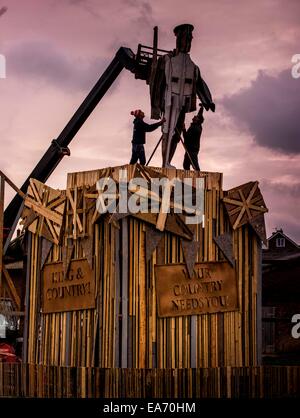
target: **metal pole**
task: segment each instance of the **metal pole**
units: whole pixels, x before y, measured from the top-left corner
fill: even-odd
[[[170,158],[170,149],[173,136],[173,131],[170,131],[170,126],[172,121],[173,123],[174,116],[173,114],[174,100],[172,96],[171,103],[171,109],[169,113],[169,118],[170,119],[166,118],[168,122],[168,127],[167,142],[166,155],[164,156],[163,167],[166,167],[166,165],[170,165],[169,156]],[[175,126],[176,128],[176,123]]]
[[[197,171],[194,165],[191,157],[186,147],[178,130],[178,128],[176,128],[176,131],[179,136],[181,142],[190,160],[192,166],[195,171]],[[163,135],[162,135],[159,140],[150,157],[146,164],[146,166],[148,166],[154,155],[161,141],[162,141]]]
[[[155,76],[155,73],[157,65],[157,57],[158,39],[158,28],[156,25],[153,30],[154,30],[153,45],[153,54],[151,68],[150,78],[149,82],[150,84],[150,88],[154,87],[152,83]]]
[[[158,147],[161,141],[162,141],[163,135],[162,135],[159,140],[150,157],[147,163],[146,162],[146,166],[148,166]]]
[[[192,166],[195,171],[198,171],[196,170],[191,157],[186,147],[178,130],[178,128],[176,128],[176,131],[179,136],[181,142],[190,160]]]

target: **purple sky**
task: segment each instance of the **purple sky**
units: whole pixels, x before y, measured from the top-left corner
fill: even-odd
[[[135,52],[139,42],[152,45],[152,29],[157,24],[159,28],[159,47],[170,50],[176,45],[172,29],[176,24],[188,22],[195,26],[191,57],[199,67],[212,92],[217,108],[215,113],[206,113],[201,146],[200,161],[202,170],[224,172],[224,189],[252,180],[258,180],[270,213],[266,216],[268,236],[275,227],[282,227],[290,237],[300,243],[300,80],[291,77],[292,56],[300,52],[300,0],[294,0],[190,0],[186,1],[172,0],[47,0],[6,0],[0,6],[9,8],[0,18],[0,54],[5,55],[7,63],[7,79],[0,79],[1,98],[0,103],[1,120],[0,129],[0,167],[18,186],[22,183],[54,138],[58,135],[113,57],[119,46],[128,46]],[[130,159],[132,120],[130,111],[137,108],[145,110],[147,122],[150,112],[148,88],[144,82],[135,80],[130,72],[124,71],[106,96],[71,143],[71,157],[66,157],[48,181],[49,186],[65,189],[67,172],[87,170],[127,163]],[[147,156],[151,153],[159,137],[159,130],[148,135],[146,147]],[[179,146],[174,161],[177,167],[181,168],[183,153]],[[153,165],[162,165],[159,151],[153,160]],[[12,197],[13,193],[7,193],[7,201]]]

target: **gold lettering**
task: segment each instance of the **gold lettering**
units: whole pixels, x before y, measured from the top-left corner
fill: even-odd
[[[178,302],[180,302],[180,306],[183,311],[185,308],[185,301],[186,300],[182,299]]]
[[[172,300],[172,302],[177,310],[179,310],[179,306],[178,301]]]
[[[220,305],[224,307],[228,306],[229,304],[229,296],[227,295],[225,296],[220,296]]]
[[[182,269],[183,274],[186,279],[189,279],[189,277],[188,273],[186,269]]]
[[[222,290],[223,280],[217,280],[218,285],[219,287],[219,291],[221,291]]]
[[[173,291],[174,291],[174,295],[176,296],[179,296],[180,294],[180,286],[179,285],[175,285]]]
[[[70,287],[69,286],[65,286],[64,288],[66,293],[67,293],[68,297],[69,296],[71,295],[70,291]]]
[[[187,299],[186,302],[186,308],[187,310],[192,308],[192,300],[191,299]]]
[[[90,294],[90,282],[89,282],[85,284],[84,283],[85,293],[86,294]]]

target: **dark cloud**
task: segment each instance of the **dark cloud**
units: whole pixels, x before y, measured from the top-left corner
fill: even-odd
[[[82,59],[71,57],[66,50],[60,50],[48,42],[37,41],[29,42],[29,41],[14,45],[6,53],[7,61],[9,68],[9,74],[16,76],[20,79],[29,79],[34,81],[43,80],[48,84],[70,91],[79,90],[85,90],[93,86],[105,68],[106,64],[103,59],[97,59],[86,61]]]
[[[2,8],[1,6],[0,12],[0,16],[1,16],[7,12],[8,8],[4,6]]]
[[[86,0],[68,0],[69,4],[72,6],[80,7],[81,8],[94,17],[99,19],[101,18],[100,14],[96,12],[95,8],[93,6],[90,1]]]
[[[261,186],[264,190],[268,190],[268,192],[272,192],[278,196],[286,195],[298,199],[300,198],[300,182],[286,183],[288,182],[276,182],[269,180],[265,179],[261,181]]]
[[[149,2],[144,1],[140,1],[142,2],[139,2],[139,14],[135,21],[136,24],[141,27],[153,27],[154,23],[154,21],[153,10]]]
[[[298,180],[297,173],[295,175],[285,179],[283,178],[275,180],[266,178],[260,181],[260,188],[262,192],[269,211],[266,217],[267,224],[269,232],[274,230],[274,228],[283,228],[285,233],[297,242],[300,242],[299,208],[300,202],[300,183]]]
[[[144,45],[151,45],[153,37],[153,27],[157,25],[157,21],[155,19],[152,6],[151,6],[150,2],[138,0],[121,0],[113,3],[114,8],[111,9],[111,13],[115,14],[116,6],[117,2],[119,10],[124,10],[124,16],[123,21],[120,21],[120,31],[115,31],[110,33],[109,37],[111,40],[108,44],[109,50],[114,51],[118,49],[121,45],[132,48],[135,53],[137,46],[140,42]],[[126,30],[124,33],[124,24],[126,26]],[[127,29],[128,26],[130,30]]]
[[[287,219],[280,214],[273,214],[271,219],[268,220],[269,232],[268,237],[272,235],[270,234],[276,230],[277,229],[281,229],[282,227],[284,234],[285,234],[295,242],[299,245],[300,245],[300,234],[299,223],[297,219]]]
[[[260,70],[257,77],[251,84],[249,88],[240,91],[233,95],[224,97],[221,102],[240,128],[248,127],[257,144],[269,148],[288,154],[296,154],[300,153],[300,120],[299,116],[300,102],[300,80],[292,78],[291,74],[291,70],[285,70],[276,77],[271,76]]]
[[[148,26],[152,27],[154,25],[154,21],[153,10],[151,5],[150,2],[146,1],[136,0],[123,0],[123,2],[127,7],[132,9],[132,23],[136,29],[144,29],[148,27]]]

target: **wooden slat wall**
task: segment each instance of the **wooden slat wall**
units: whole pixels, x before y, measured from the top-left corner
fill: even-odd
[[[222,398],[251,399],[300,398],[300,366],[231,367],[211,368],[176,369],[129,369],[112,368],[108,369],[94,368],[47,366],[33,364],[7,363],[0,363],[0,397],[80,398],[201,398]]]
[[[234,249],[237,259],[236,265],[240,311],[173,318],[157,318],[154,267],[155,263],[173,263],[184,262],[179,238],[166,232],[149,263],[145,263],[145,223],[131,217],[121,220],[119,229],[103,220],[94,226],[95,244],[96,309],[52,314],[39,313],[40,289],[40,271],[38,263],[41,241],[34,235],[31,243],[30,300],[28,339],[27,361],[46,365],[151,368],[173,368],[239,366],[257,365],[256,316],[257,286],[259,282],[257,262],[259,251],[257,237],[247,225],[234,232]],[[214,234],[220,234],[230,230],[220,200],[222,196],[222,175],[218,173],[200,173],[205,179],[205,224],[197,227],[197,239],[201,242],[197,262],[223,260],[222,254],[213,241]],[[100,178],[103,170],[69,174],[67,187],[71,188],[92,185]],[[156,169],[170,176],[196,178],[197,173],[189,171]],[[63,253],[60,247],[54,245],[49,261],[60,261]],[[81,246],[76,244],[75,253],[76,257],[84,256]],[[132,166],[126,166],[129,171],[129,179],[132,175]]]

